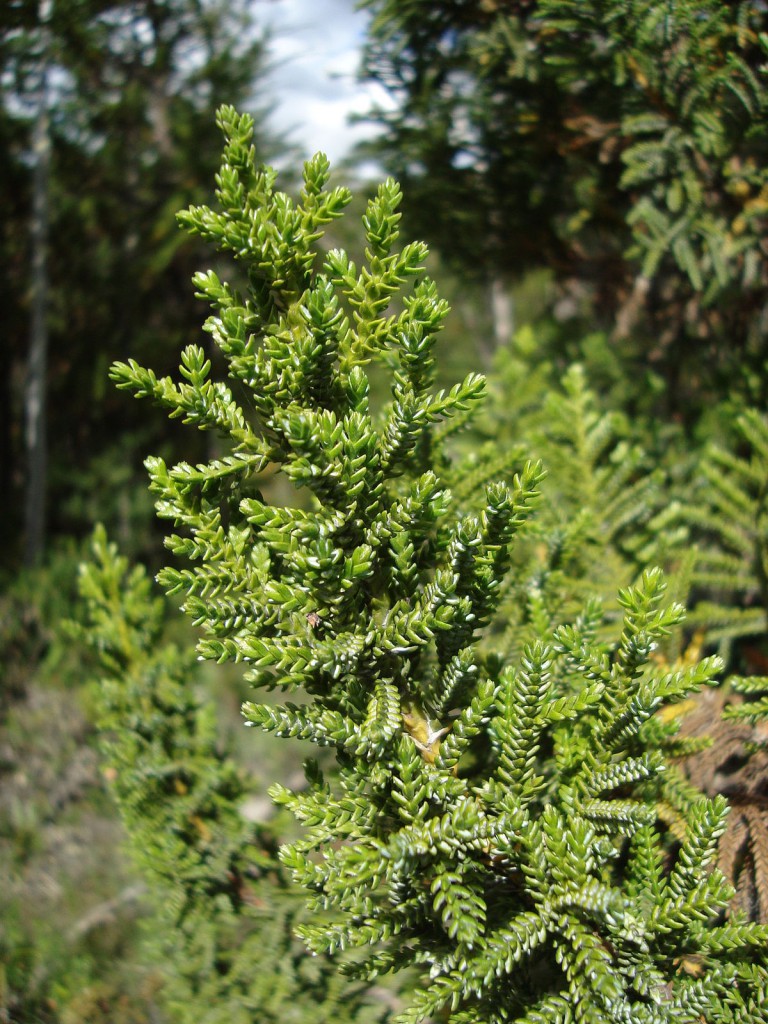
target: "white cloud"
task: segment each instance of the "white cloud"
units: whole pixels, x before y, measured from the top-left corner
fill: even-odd
[[[267,79],[272,104],[271,125],[289,136],[308,155],[322,149],[335,164],[346,155],[355,142],[371,136],[376,130],[372,125],[347,123],[351,113],[363,113],[376,101],[383,103],[385,99],[381,90],[357,82],[356,78],[368,17],[368,13],[355,10],[354,0],[281,0],[261,7],[263,21],[271,29],[270,61],[272,69]]]

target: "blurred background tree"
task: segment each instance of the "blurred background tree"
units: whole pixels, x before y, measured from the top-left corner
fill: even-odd
[[[265,66],[265,37],[257,22],[257,6],[247,0],[57,0],[42,5],[36,0],[10,0],[0,16],[0,138],[3,144],[2,275],[0,282],[5,330],[0,378],[3,382],[1,438],[3,492],[7,497],[3,557],[17,560],[25,526],[28,537],[27,562],[37,561],[43,552],[40,527],[21,521],[22,493],[36,470],[23,438],[22,382],[29,355],[29,327],[35,291],[30,284],[34,176],[28,172],[40,160],[32,145],[42,101],[47,106],[45,131],[50,150],[46,189],[47,298],[42,316],[48,332],[48,366],[42,411],[47,411],[49,451],[46,508],[49,534],[78,532],[97,515],[113,523],[123,543],[142,546],[136,532],[149,508],[137,476],[150,429],[106,386],[106,368],[114,358],[151,351],[170,362],[182,339],[199,336],[200,312],[188,283],[199,256],[176,228],[175,211],[206,194],[218,160],[214,110],[223,102],[237,102],[258,116],[257,143],[265,159],[273,159],[281,144],[263,128],[263,100],[257,96]],[[167,429],[151,442],[168,446]],[[46,66],[47,87],[41,91],[41,63]]]
[[[760,2],[613,0],[437,0],[363,0],[374,17],[365,57],[365,74],[385,87],[393,103],[373,114],[386,133],[373,147],[403,186],[408,233],[428,240],[461,275],[489,288],[496,309],[497,341],[507,341],[512,318],[504,299],[510,284],[537,268],[547,268],[560,314],[609,332],[633,375],[652,364],[664,397],[658,409],[691,423],[703,403],[733,392],[764,403],[768,381],[765,368],[768,321],[768,180],[766,3]]]

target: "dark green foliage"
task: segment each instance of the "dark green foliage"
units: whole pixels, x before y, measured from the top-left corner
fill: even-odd
[[[663,263],[682,271],[705,303],[735,284],[752,288],[761,277],[757,252],[765,216],[764,173],[757,166],[766,136],[760,125],[768,96],[763,78],[765,14],[753,3],[726,4],[713,0],[704,3],[660,4],[642,0],[609,4],[583,4],[568,0],[541,0],[542,30],[571,42],[569,50],[555,42],[545,55],[572,84],[586,70],[585,91],[593,97],[605,74],[611,75],[619,97],[622,174],[619,184],[629,201],[626,217],[644,274],[652,280]]]
[[[197,291],[214,309],[205,325],[227,365],[230,384],[218,380],[202,347],[185,349],[178,383],[131,362],[112,367],[116,384],[223,438],[225,455],[197,466],[147,460],[159,515],[175,524],[167,546],[189,566],[164,568],[159,577],[203,630],[197,651],[206,659],[242,661],[253,685],[295,697],[243,705],[248,723],[335,750],[335,768],[307,764],[307,789],[271,791],[306,827],[300,839],[281,848],[281,859],[308,893],[315,917],[298,931],[315,953],[343,953],[347,971],[365,978],[416,965],[424,976],[400,1024],[441,1016],[458,1024],[512,1021],[763,1021],[766,929],[724,917],[732,889],[713,864],[728,811],[724,798],[708,799],[688,786],[670,759],[684,751],[674,717],[655,713],[711,683],[722,666],[716,657],[683,668],[669,667],[653,653],[682,622],[683,608],[665,604],[662,573],[652,569],[620,593],[621,622],[606,632],[599,604],[590,600],[569,626],[546,614],[530,614],[519,635],[495,650],[491,631],[510,578],[519,593],[530,586],[526,559],[518,560],[543,475],[535,461],[503,466],[507,482],[487,481],[476,464],[476,486],[462,490],[462,467],[453,468],[448,443],[480,399],[484,381],[473,373],[449,391],[433,390],[433,344],[447,310],[423,272],[424,245],[396,250],[399,188],[389,179],[370,202],[363,223],[368,248],[360,270],[340,250],[322,250],[322,229],[350,200],[345,189],[326,190],[328,163],[320,154],[307,164],[299,203],[274,188],[274,173],[255,164],[251,120],[224,107],[218,116],[226,139],[215,210],[196,206],[181,216],[186,227],[236,256],[250,284],[243,294],[211,273],[196,276]],[[575,378],[566,386],[582,430],[573,447],[600,480],[596,457],[607,437]],[[268,468],[282,472],[295,488],[291,505],[268,504],[259,487]],[[371,399],[369,364],[390,374],[390,399],[377,409]],[[672,849],[658,814],[663,804],[674,809],[682,842]],[[569,500],[569,475],[559,473],[564,500]],[[632,524],[618,505],[610,520]]]
[[[317,891],[315,906],[347,913],[335,924],[301,929],[312,949],[367,947],[371,973],[414,961],[424,964],[431,976],[402,1020],[418,1022],[450,1002],[459,1020],[547,1019],[557,1005],[568,1020],[578,1006],[584,1019],[670,1020],[681,1012],[727,1013],[741,1006],[741,990],[733,985],[742,967],[718,962],[721,948],[744,948],[744,965],[750,962],[749,948],[765,941],[765,930],[711,926],[712,915],[725,906],[731,890],[720,875],[706,872],[723,826],[726,804],[700,799],[685,808],[689,832],[670,874],[661,869],[662,851],[653,803],[641,798],[645,786],[662,772],[664,731],[644,727],[663,700],[677,700],[709,679],[717,665],[710,661],[687,673],[663,673],[647,668],[651,648],[680,617],[680,609],[658,607],[663,588],[658,574],[649,574],[640,587],[621,596],[626,609],[625,628],[612,657],[576,629],[558,631],[550,644],[537,643],[526,650],[517,669],[505,668],[495,682],[484,678],[443,741],[424,745],[400,736],[366,773],[359,764],[340,771],[341,794],[332,805],[328,788],[319,777],[308,794],[274,793],[312,827],[306,840],[282,852],[302,883]],[[706,996],[699,978],[675,975],[674,960],[685,955],[703,956],[708,966]],[[338,831],[340,819],[355,842],[326,853],[321,869],[306,854]],[[481,764],[459,760],[475,734],[487,733],[493,753]],[[633,840],[620,859],[622,841]]]
[[[667,384],[666,408],[697,419],[703,394],[737,388],[759,404],[765,401],[765,313],[768,282],[763,244],[768,210],[766,48],[768,22],[763,4],[712,0],[490,0],[469,5],[461,0],[366,0],[373,15],[364,67],[369,77],[386,88],[392,102],[372,114],[385,133],[375,146],[404,187],[409,228],[436,245],[447,262],[484,284],[501,274],[513,278],[545,266],[570,294],[587,298],[589,331],[600,325],[622,340],[632,373],[646,373],[648,355]]]

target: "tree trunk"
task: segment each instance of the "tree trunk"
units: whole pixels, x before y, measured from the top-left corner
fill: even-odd
[[[510,343],[514,329],[514,318],[513,301],[507,283],[501,278],[494,275],[490,287],[490,299],[495,347],[497,349]]]
[[[40,0],[39,67],[38,107],[32,132],[33,175],[32,179],[30,323],[30,338],[24,399],[26,467],[25,524],[25,565],[36,565],[42,557],[45,544],[47,473],[46,389],[48,336],[48,264],[49,196],[51,149],[49,102],[50,20],[53,0]]]

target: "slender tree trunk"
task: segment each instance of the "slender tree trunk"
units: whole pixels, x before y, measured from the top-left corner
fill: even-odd
[[[39,0],[40,37],[38,107],[32,133],[33,162],[31,234],[31,302],[30,339],[24,400],[26,464],[25,527],[25,564],[34,565],[41,560],[45,543],[47,472],[47,455],[46,392],[48,341],[48,252],[51,145],[49,101],[50,20],[53,0]]]
[[[494,275],[490,287],[490,301],[495,345],[497,349],[510,342],[514,329],[514,318],[513,301],[507,283],[500,277]]]
[[[506,282],[497,275],[493,275],[488,290],[488,312],[490,316],[492,331],[492,339],[483,331],[478,342],[478,352],[483,368],[487,372],[492,368],[495,352],[501,347],[510,342],[514,329],[514,317],[513,300]]]

